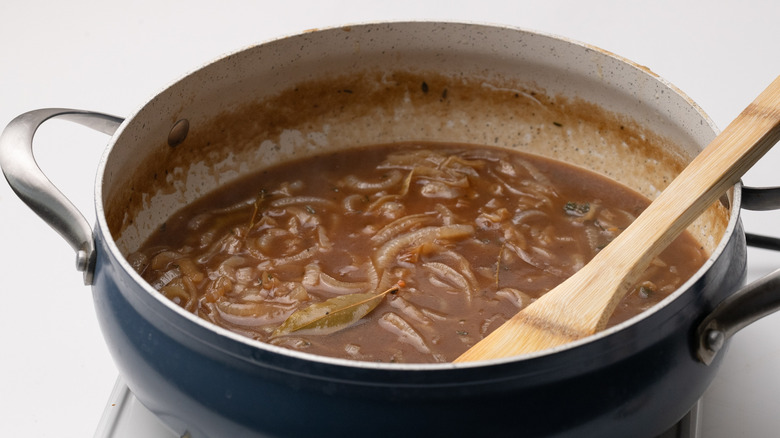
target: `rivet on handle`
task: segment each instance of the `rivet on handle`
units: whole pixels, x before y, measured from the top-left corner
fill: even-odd
[[[167,141],[169,146],[175,147],[182,143],[186,138],[188,134],[189,128],[189,123],[188,119],[181,119],[174,123],[169,133]]]

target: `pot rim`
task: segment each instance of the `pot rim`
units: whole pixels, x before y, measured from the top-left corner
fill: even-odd
[[[645,320],[671,304],[686,293],[693,293],[692,287],[710,268],[723,252],[737,228],[741,203],[741,181],[731,188],[729,220],[722,237],[704,264],[676,290],[651,308],[621,323],[600,332],[573,342],[549,349],[513,357],[457,363],[395,363],[373,362],[336,358],[293,350],[258,341],[233,332],[202,319],[187,311],[161,295],[132,268],[123,255],[110,233],[102,201],[104,177],[109,156],[128,125],[139,114],[144,111],[148,103],[185,78],[200,70],[234,55],[259,46],[315,32],[323,32],[355,27],[389,25],[454,25],[498,28],[532,34],[557,40],[597,52],[616,59],[631,68],[641,71],[687,102],[716,135],[719,131],[714,123],[701,107],[681,90],[646,67],[601,48],[570,38],[511,25],[456,21],[421,20],[417,21],[401,20],[397,21],[375,21],[331,26],[278,37],[240,48],[190,70],[165,86],[145,101],[125,119],[110,139],[98,164],[94,190],[97,221],[96,233],[102,233],[105,243],[123,271],[160,305],[188,322],[228,340],[237,343],[254,350],[261,350],[299,360],[315,362],[331,366],[358,368],[370,370],[405,371],[430,371],[475,368],[517,362],[525,362],[570,350],[599,341]]]

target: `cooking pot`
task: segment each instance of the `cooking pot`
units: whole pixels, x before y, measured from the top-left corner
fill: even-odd
[[[520,357],[459,364],[399,364],[363,362],[322,357],[256,342],[205,322],[162,297],[134,271],[125,258],[178,208],[228,181],[281,161],[354,146],[403,141],[453,141],[522,149],[586,167],[628,185],[652,199],[715,135],[716,129],[701,109],[681,92],[645,68],[597,48],[569,40],[513,28],[458,23],[402,22],[357,25],[314,31],[261,44],[233,53],[186,75],[124,119],[89,111],[58,109],[35,110],[13,119],[0,138],[0,165],[14,191],[73,246],[86,284],[91,284],[98,320],[121,375],[140,402],[180,436],[515,436],[655,436],[672,426],[696,403],[714,377],[732,334],[780,305],[780,271],[743,288],[746,268],[746,237],[739,218],[740,208],[780,209],[779,189],[750,189],[737,184],[688,229],[710,255],[697,273],[657,306],[617,326],[568,345]],[[71,120],[112,135],[97,173],[94,228],[44,176],[33,160],[32,140],[38,125],[54,117]],[[776,239],[747,236],[762,246],[778,247]]]

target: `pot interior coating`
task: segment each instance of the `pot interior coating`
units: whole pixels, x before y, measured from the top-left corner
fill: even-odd
[[[492,145],[523,150],[585,167],[622,183],[653,199],[712,137],[711,123],[688,98],[647,70],[601,50],[565,40],[514,29],[443,23],[392,23],[332,29],[285,38],[239,51],[196,71],[172,85],[131,116],[116,135],[103,165],[100,198],[109,229],[120,251],[126,255],[136,249],[173,212],[221,184],[279,162],[353,146],[408,141],[438,141]],[[728,200],[714,205],[689,229],[710,255],[726,233],[729,218]],[[190,123],[187,135],[180,143],[168,141],[172,126],[185,119]]]

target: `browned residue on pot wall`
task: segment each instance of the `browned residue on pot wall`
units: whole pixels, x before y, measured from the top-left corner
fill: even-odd
[[[158,194],[180,191],[194,164],[207,170],[209,177],[194,191],[203,194],[223,179],[264,168],[273,163],[323,151],[363,145],[415,140],[483,144],[513,148],[561,160],[590,169],[619,181],[652,198],[681,170],[690,158],[678,155],[675,148],[665,147],[664,140],[627,119],[607,112],[590,103],[567,98],[549,96],[532,84],[520,85],[494,78],[490,80],[427,72],[396,71],[392,72],[362,72],[303,83],[263,100],[245,104],[237,109],[221,113],[206,122],[192,122],[187,140],[175,147],[169,147],[162,138],[159,147],[132,178],[132,182],[111,193],[112,202],[106,209],[109,226],[116,237],[131,227],[146,227],[134,223],[138,213],[154,203],[149,200]],[[716,234],[725,228],[727,213],[704,222],[705,234]]]

